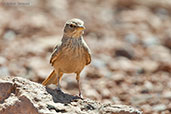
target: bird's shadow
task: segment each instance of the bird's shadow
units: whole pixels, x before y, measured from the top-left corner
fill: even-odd
[[[71,102],[79,99],[83,99],[81,97],[70,95],[61,91],[62,90],[52,89],[48,87],[46,87],[46,91],[51,95],[52,95],[53,101],[56,103],[65,103],[63,104],[67,103],[71,103]]]

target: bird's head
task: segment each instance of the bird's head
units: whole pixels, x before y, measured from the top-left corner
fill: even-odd
[[[65,25],[64,28],[64,35],[68,36],[66,37],[76,38],[80,38],[81,36],[84,32],[85,27],[84,26],[84,22],[82,20],[75,18],[74,19],[68,20]]]

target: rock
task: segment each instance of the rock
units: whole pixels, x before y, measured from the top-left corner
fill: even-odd
[[[8,40],[12,40],[16,38],[16,34],[13,30],[10,30],[6,31],[6,32],[3,37],[4,39]]]
[[[125,57],[129,59],[133,59],[134,58],[134,54],[133,49],[132,51],[130,47],[126,48],[122,48],[118,49],[115,50],[115,55],[116,57],[120,56]]]
[[[133,104],[135,104],[139,105],[144,103],[152,98],[152,95],[146,94],[142,95],[133,96],[131,99],[131,103]]]
[[[171,48],[171,37],[168,37],[164,39],[164,44],[163,42],[164,46],[165,46],[169,48],[170,50]]]
[[[113,95],[112,100],[115,104],[116,103],[121,104],[121,102],[119,98],[114,96]]]
[[[88,89],[88,91],[84,94],[87,96],[95,99],[98,95],[99,96],[98,92],[94,89]]]
[[[156,45],[160,44],[160,42],[157,37],[149,37],[144,39],[143,40],[143,44],[147,47],[154,45]]]
[[[102,60],[97,58],[95,58],[93,59],[91,64],[95,67],[98,68],[102,68],[106,67],[106,63]]]
[[[101,103],[88,99],[80,99],[80,97],[75,96],[64,93],[62,91],[58,90],[51,89],[47,87],[46,88],[42,85],[28,80],[20,77],[13,77],[15,78],[9,77],[5,77],[7,78],[0,79],[0,114],[30,114],[45,114],[50,113],[48,114],[63,113],[69,114],[71,113],[78,114],[82,113],[87,114],[85,113],[98,114],[96,113],[103,114],[107,114],[105,113],[112,114],[142,114],[142,112],[129,106],[123,105],[102,104]]]
[[[166,98],[171,99],[171,91],[166,91],[165,93],[164,91],[163,97]]]
[[[153,90],[153,88],[154,88],[152,83],[149,81],[145,81],[144,83],[144,87],[149,90]]]
[[[1,56],[0,57],[0,65],[1,65],[5,64],[7,60],[6,59],[5,57]]]
[[[171,58],[170,60],[171,57],[170,50],[164,46],[160,45],[161,46],[150,46],[147,50],[147,51],[149,54],[150,58],[152,58],[152,60],[159,61],[159,62],[163,62],[171,64]]]
[[[156,68],[156,72],[159,71],[171,72],[171,65],[168,61],[168,63],[164,62],[160,62],[160,63],[157,69]]]
[[[151,108],[155,111],[161,111],[166,110],[167,106],[166,108],[166,105],[162,104],[159,104],[155,105]]]
[[[122,70],[127,72],[131,72],[136,71],[137,68],[135,67],[137,67],[132,61],[128,59],[123,57],[120,57],[115,60],[116,61],[111,61],[111,64],[109,64],[111,69],[114,70]]]
[[[128,33],[130,34],[125,35],[124,40],[131,44],[137,44],[139,41],[138,36],[133,33]]]
[[[155,61],[151,61],[148,59],[146,59],[144,60],[139,63],[137,63],[138,66],[144,70],[144,72],[152,72],[156,71],[157,67],[158,69],[159,64]]]
[[[3,66],[5,67],[1,66],[3,67],[0,67],[0,76],[5,76],[9,75],[9,71],[7,67]]]
[[[167,10],[163,8],[159,8],[155,11],[158,16],[160,16],[160,18],[164,18],[164,17],[168,16],[169,13],[168,10]]]
[[[102,92],[101,90],[101,94],[103,98],[103,99],[108,98],[110,98],[111,94],[109,89],[105,88],[104,88]]]

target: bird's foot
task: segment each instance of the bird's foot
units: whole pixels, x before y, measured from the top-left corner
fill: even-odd
[[[74,96],[80,99],[83,100],[83,97],[81,93],[79,93],[79,95]]]
[[[56,90],[59,91],[61,91],[62,92],[61,88],[58,86],[57,86]]]

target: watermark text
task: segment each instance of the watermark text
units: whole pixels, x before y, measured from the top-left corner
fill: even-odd
[[[2,5],[7,6],[31,6],[31,3],[29,2],[1,2]]]

